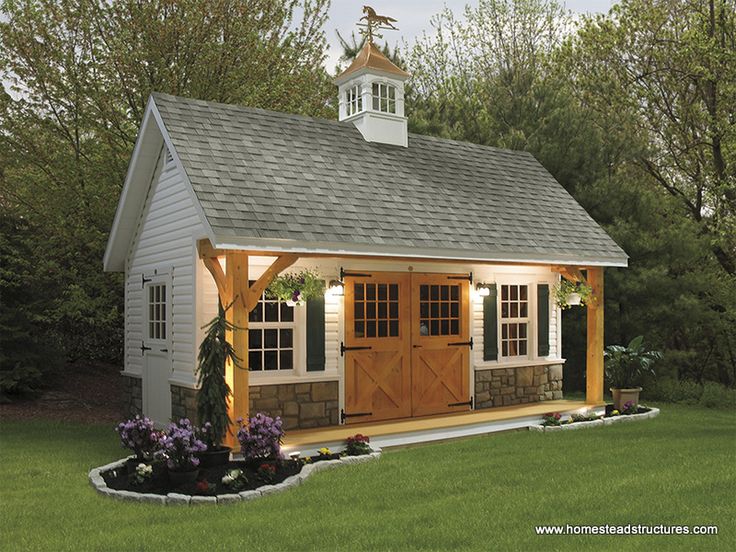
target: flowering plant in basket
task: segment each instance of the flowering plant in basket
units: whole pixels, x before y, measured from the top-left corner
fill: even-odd
[[[325,282],[317,272],[306,269],[296,273],[289,273],[277,276],[272,281],[267,290],[271,294],[286,302],[289,306],[299,305],[303,305],[307,300],[323,296],[325,291]]]
[[[241,446],[241,451],[245,460],[262,459],[276,459],[281,458],[281,446],[284,433],[282,426],[282,421],[280,417],[272,418],[264,413],[258,413],[249,419],[247,426],[242,419],[237,420],[240,426],[237,436]]]
[[[119,424],[116,429],[119,435],[122,446],[131,450],[135,453],[136,459],[142,461],[151,459],[155,451],[158,447],[161,433],[155,430],[153,421],[146,417],[142,418],[138,414],[134,419],[130,419]]]
[[[361,434],[357,434],[354,436],[348,437],[346,441],[346,454],[350,456],[358,456],[372,453],[369,444],[369,437]]]
[[[185,472],[193,470],[197,468],[199,464],[199,459],[195,457],[195,453],[205,451],[207,448],[205,444],[195,436],[195,429],[188,419],[182,419],[177,423],[170,424],[167,431],[162,437],[160,441],[160,450],[158,453],[166,462],[169,469],[178,472]]]

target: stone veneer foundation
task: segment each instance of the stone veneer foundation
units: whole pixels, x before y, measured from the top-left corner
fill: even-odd
[[[320,382],[250,386],[249,409],[251,413],[262,412],[272,416],[281,416],[286,430],[321,427],[338,424],[338,382],[334,381]]]
[[[475,409],[531,403],[547,400],[563,399],[562,388],[563,369],[562,365],[550,365],[546,366],[534,366],[510,368],[498,368],[479,371],[475,371]]]
[[[123,375],[123,410],[122,415],[126,418],[132,418],[138,415],[142,415],[142,379],[140,378]]]
[[[183,418],[187,418],[196,426],[198,422],[197,411],[197,390],[185,387],[174,385],[170,385],[172,407],[171,412],[172,420],[178,420]]]

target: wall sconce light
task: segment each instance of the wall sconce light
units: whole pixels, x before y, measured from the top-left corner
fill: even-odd
[[[342,281],[333,279],[334,280],[330,280],[328,287],[328,292],[333,296],[344,296],[344,284]]]
[[[490,295],[490,289],[488,285],[484,283],[478,283],[476,286],[476,291],[479,297],[486,297]]]

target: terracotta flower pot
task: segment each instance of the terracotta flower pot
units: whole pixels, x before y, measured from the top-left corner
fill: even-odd
[[[610,388],[612,395],[615,409],[622,413],[625,405],[627,402],[631,401],[635,404],[639,405],[639,396],[642,389],[640,386],[635,388]]]

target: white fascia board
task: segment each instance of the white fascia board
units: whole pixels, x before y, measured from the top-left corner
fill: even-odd
[[[147,191],[147,183],[156,164],[161,142],[161,136],[155,136],[151,114],[152,98],[149,99],[133,151],[109,236],[103,260],[103,267],[105,271],[114,271],[119,272],[124,270],[126,253],[135,230]]]
[[[199,217],[203,224],[207,235],[211,243],[215,244],[215,235],[199,201],[186,171],[173,143],[160,114],[155,104],[155,100],[152,96],[151,101],[151,111],[157,122],[163,138],[168,150],[171,154],[174,162],[184,181]]]
[[[266,255],[290,253],[315,254],[337,256],[357,256],[368,255],[378,257],[401,257],[421,259],[473,262],[519,263],[613,267],[628,267],[628,258],[614,257],[553,256],[547,257],[541,255],[513,254],[489,251],[471,251],[451,249],[423,249],[406,247],[374,246],[370,245],[321,242],[300,242],[282,239],[243,239],[230,236],[215,236],[213,243],[216,248],[223,249],[258,251]]]
[[[165,143],[178,169],[182,175],[200,217],[207,230],[207,234],[211,241],[215,238],[176,150],[156,106],[152,95],[149,99],[133,152],[109,237],[103,261],[104,271],[123,271],[127,252],[134,235],[144,204],[150,182],[151,176],[155,170],[161,146]]]

